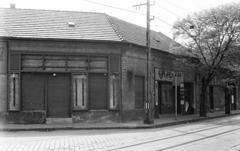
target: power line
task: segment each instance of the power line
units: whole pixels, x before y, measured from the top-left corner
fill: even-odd
[[[165,0],[161,0],[163,1],[170,4],[183,10],[187,12],[192,13],[192,12],[188,10],[174,4]]]
[[[120,8],[118,7],[108,5],[100,3],[94,2],[95,1],[86,0],[82,0],[84,1],[92,3],[103,6],[111,8],[116,9],[123,11],[129,12],[141,15],[145,15],[146,17],[146,14],[142,13],[129,10]],[[154,15],[155,18],[170,26],[172,27],[172,25],[155,16]]]
[[[146,14],[142,13],[129,10],[120,8],[118,7],[116,7],[104,4],[95,2],[88,0],[84,0],[84,1],[96,4],[101,5],[103,6],[112,8],[120,10],[129,12],[141,15],[145,15],[146,17]]]
[[[161,6],[157,3],[155,1],[155,3],[157,6],[162,8],[172,14],[180,18],[183,18],[178,15],[165,8]]]
[[[159,20],[172,27],[174,26],[172,25],[169,23],[168,23],[161,19],[155,16],[153,17]]]

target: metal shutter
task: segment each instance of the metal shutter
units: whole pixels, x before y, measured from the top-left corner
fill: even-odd
[[[89,93],[90,109],[107,109],[107,99],[108,101],[107,92],[107,75],[102,73],[100,74],[89,74]]]
[[[143,109],[144,107],[144,77],[142,76],[135,76],[135,108],[138,109]]]
[[[51,118],[65,118],[70,117],[70,104],[71,80],[71,74],[57,73],[55,74],[57,75],[49,74],[47,76],[47,95],[48,109],[47,116]]]
[[[36,73],[22,73],[21,75],[22,81],[21,79],[22,89],[22,100],[22,110],[24,111],[43,110],[45,109],[44,104],[44,74]]]

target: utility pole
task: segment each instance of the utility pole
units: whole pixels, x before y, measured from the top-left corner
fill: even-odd
[[[151,120],[150,113],[150,109],[152,96],[151,85],[151,76],[152,78],[151,69],[151,51],[150,34],[150,21],[153,19],[150,19],[150,4],[149,0],[147,0],[147,3],[145,3],[132,6],[135,7],[139,7],[145,5],[147,6],[147,21],[146,38],[146,46],[147,60],[146,64],[147,63],[146,71],[147,73],[146,77],[147,89],[146,96],[147,100],[145,102],[145,106],[146,116],[144,120],[144,124],[153,124],[154,122],[152,118]]]

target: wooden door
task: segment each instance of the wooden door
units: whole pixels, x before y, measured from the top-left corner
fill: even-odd
[[[70,74],[56,73],[55,77],[54,74],[47,74],[47,101],[48,103],[47,108],[48,108],[47,112],[47,116],[50,118],[65,118],[70,117],[70,88],[71,76]]]

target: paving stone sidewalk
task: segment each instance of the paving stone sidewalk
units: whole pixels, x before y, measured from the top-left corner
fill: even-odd
[[[91,151],[98,150],[103,151],[110,150],[115,147],[135,143],[139,144],[147,140],[151,140],[162,139],[186,134],[187,133],[196,131],[201,130],[207,128],[214,128],[220,124],[224,124],[227,122],[236,121],[240,119],[239,115],[235,117],[232,118],[228,118],[219,120],[212,122],[197,123],[193,125],[189,124],[182,127],[177,127],[169,129],[157,130],[153,129],[149,131],[131,131],[119,133],[107,133],[109,134],[101,133],[103,134],[75,135],[70,134],[68,135],[50,135],[52,136],[44,135],[39,136],[35,135],[33,136],[37,138],[32,138],[28,136],[29,137],[19,137],[21,138],[8,137],[0,139],[0,150],[3,151],[81,151]],[[224,115],[219,113],[217,117],[215,113],[207,119],[211,119],[222,116]],[[239,111],[238,113],[230,114],[232,115],[238,115]],[[167,119],[174,119],[168,117]],[[190,117],[187,118],[190,119]]]
[[[119,123],[83,123],[63,124],[0,124],[0,131],[40,131],[65,130],[82,130],[103,129],[136,129],[153,128],[164,127],[174,125],[181,124],[206,120],[223,117],[238,115],[240,115],[240,110],[235,110],[230,112],[232,113],[230,114],[224,114],[226,113],[222,111],[220,112],[209,113],[208,112],[207,117],[200,117],[199,114],[190,115],[178,116],[176,120],[174,115],[161,117],[158,119],[154,119],[154,124],[151,125],[143,124],[143,120],[127,122]]]

